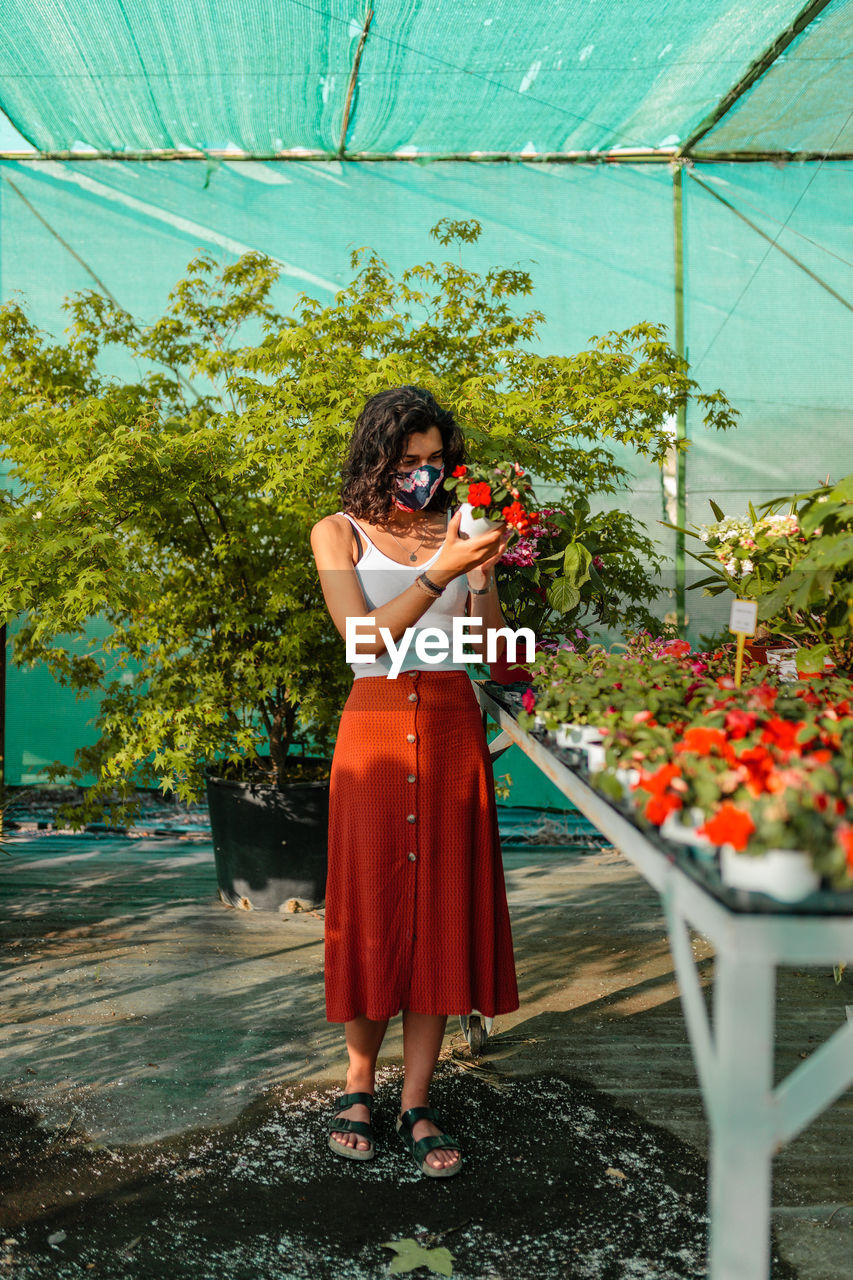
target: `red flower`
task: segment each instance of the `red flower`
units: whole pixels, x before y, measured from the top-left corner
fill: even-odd
[[[661,797],[676,777],[681,777],[681,772],[679,766],[673,763],[663,764],[655,773],[642,772],[636,787],[649,792],[654,796]]]
[[[481,506],[486,507],[490,505],[492,500],[491,489],[488,483],[484,482],[476,482],[470,485],[468,492],[468,502],[475,507]]]
[[[501,508],[501,513],[505,521],[509,524],[516,527],[522,534],[526,532],[529,526],[527,514],[520,502],[516,500],[510,504]]]
[[[650,797],[645,807],[644,813],[647,820],[658,826],[662,824],[670,812],[676,811],[682,808],[682,802],[680,798],[671,794],[664,795],[654,795]]]
[[[735,740],[744,738],[757,724],[758,717],[753,713],[734,708],[725,715],[725,727],[730,737]]]
[[[676,745],[675,749],[676,753],[692,752],[704,756],[709,755],[714,748],[726,759],[734,762],[734,754],[723,731],[715,728],[693,727],[687,729],[682,742]]]
[[[757,746],[743,751],[737,759],[747,776],[747,786],[754,795],[767,791],[778,789],[770,785],[769,780],[774,771],[774,762],[772,754],[765,747]]]
[[[467,466],[459,465],[454,470],[452,473],[452,478],[460,478],[464,477],[467,473]]]
[[[778,717],[774,717],[766,723],[761,735],[761,740],[774,745],[783,751],[801,751],[801,745],[796,740],[796,735],[806,722],[798,721],[785,721]]]
[[[755,687],[750,693],[750,702],[766,709],[772,709],[779,691],[773,686],[764,684]]]
[[[659,652],[660,656],[672,656],[679,657],[684,656],[691,651],[691,646],[688,641],[679,639],[669,641],[662,646]]]
[[[735,850],[739,851],[745,848],[750,836],[755,830],[755,825],[747,812],[728,801],[722,803],[713,816],[698,828],[700,834],[704,834],[715,844],[731,844]]]
[[[528,713],[532,712],[535,705],[535,697],[531,689],[527,688],[522,695],[521,702],[525,709]]]

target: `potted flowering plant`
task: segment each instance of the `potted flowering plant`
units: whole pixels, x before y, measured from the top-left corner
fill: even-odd
[[[663,640],[652,650],[644,646],[639,652],[608,652],[600,646],[590,646],[584,654],[568,646],[550,654],[543,654],[536,660],[529,713],[523,727],[529,727],[534,710],[548,729],[589,724],[613,733],[620,725],[656,718],[665,721],[678,719],[706,673],[724,660],[722,654],[692,654],[688,641]]]
[[[529,476],[518,463],[503,461],[489,465],[470,464],[457,466],[450,477],[444,478],[444,487],[461,499],[462,509],[459,530],[461,535],[475,537],[505,522],[521,534],[526,534],[540,519],[535,507],[535,498]]]
[[[683,727],[679,740],[672,745],[673,724],[655,732],[657,751],[647,751],[647,761],[656,767],[642,769],[632,792],[641,819],[659,827],[663,835],[678,838],[677,828],[685,813],[691,818],[693,842],[720,847],[722,879],[733,886],[763,891],[788,902],[816,889],[825,875],[836,889],[853,886],[853,856],[848,854],[844,824],[848,822],[851,773],[849,742],[853,727],[847,697],[835,704],[828,695],[839,688],[778,689],[761,680],[745,690],[728,689],[725,677],[700,689],[691,709],[693,722]],[[607,763],[631,747],[636,761],[636,745],[623,729]]]
[[[748,517],[726,517],[716,503],[711,502],[716,522],[680,532],[704,542],[708,550],[690,554],[712,574],[691,585],[691,589],[703,588],[706,595],[714,596],[726,590],[758,602],[759,630],[749,649],[759,663],[771,658],[773,642],[786,645],[796,662],[788,674],[820,672],[826,664],[848,671],[853,669],[853,473],[833,485],[827,483],[807,493],[778,498],[762,505],[760,517],[750,502]]]
[[[656,577],[661,565],[652,543],[630,513],[613,509],[592,513],[588,499],[581,495],[539,509],[539,520],[506,548],[496,567],[503,611],[511,628],[529,627],[537,637],[537,652],[556,652],[560,647],[585,651],[590,627],[660,628],[661,624],[650,614],[649,605],[659,592]],[[531,669],[518,669],[517,679],[533,680]]]
[[[725,882],[766,892],[790,902],[817,888],[823,875],[838,889],[853,886],[853,812],[847,799],[853,782],[853,709],[850,682],[840,677],[812,678],[778,687],[768,681],[766,668],[752,669],[738,689],[727,670],[732,662],[731,645],[709,653],[694,654],[683,640],[660,640],[643,633],[630,639],[624,654],[607,653],[598,647],[583,655],[564,651],[539,657],[533,684],[523,697],[522,728],[538,723],[557,732],[556,745],[577,746],[602,754],[594,765],[596,785],[615,802],[625,804],[640,825],[650,825],[670,840],[691,845],[698,856],[721,856]],[[591,747],[583,732],[597,732],[599,747]]]

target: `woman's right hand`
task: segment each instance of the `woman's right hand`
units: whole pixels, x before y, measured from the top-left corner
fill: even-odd
[[[460,507],[449,522],[445,540],[441,550],[430,571],[430,576],[437,581],[442,578],[450,580],[475,568],[501,554],[506,546],[511,531],[505,523],[494,529],[473,537],[463,538],[459,536],[459,526],[462,512]]]

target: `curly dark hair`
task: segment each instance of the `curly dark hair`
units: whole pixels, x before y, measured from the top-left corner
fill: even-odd
[[[415,386],[408,385],[388,389],[373,396],[367,401],[358,417],[350,440],[348,456],[344,466],[340,508],[355,516],[377,523],[388,517],[394,509],[394,473],[402,458],[407,435],[437,426],[442,438],[445,477],[465,460],[464,438],[452,412],[441,407],[429,391]],[[446,511],[455,497],[440,484],[424,510],[429,511]]]

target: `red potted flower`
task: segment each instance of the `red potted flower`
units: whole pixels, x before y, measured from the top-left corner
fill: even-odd
[[[535,508],[535,497],[529,477],[522,467],[513,462],[500,462],[492,465],[459,465],[444,481],[444,488],[453,491],[461,501],[462,513],[459,529],[461,535],[474,537],[504,523],[508,524],[523,537],[540,518]]]

